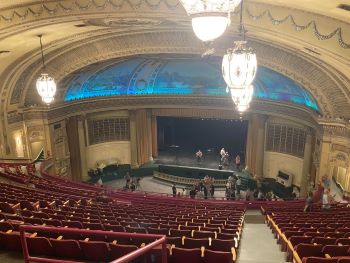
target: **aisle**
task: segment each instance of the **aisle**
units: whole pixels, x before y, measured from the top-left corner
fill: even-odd
[[[246,216],[245,223],[239,249],[237,263],[285,263],[285,254],[281,252],[279,247],[276,242],[270,229],[263,221],[264,219],[260,212],[256,210],[253,211],[247,210]]]

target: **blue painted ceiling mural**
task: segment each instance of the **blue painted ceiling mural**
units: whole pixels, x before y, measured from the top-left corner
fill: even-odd
[[[198,58],[144,57],[138,57],[107,64],[107,63],[91,65],[78,73],[75,73],[73,78],[69,81],[64,100],[71,101],[95,97],[108,96],[133,95],[160,95],[164,94],[169,95],[213,95],[230,96],[226,92],[226,85],[222,77],[221,68],[221,58],[210,58],[202,59]],[[259,66],[256,77],[254,81],[254,98],[290,102],[308,107],[316,111],[319,111],[316,101],[308,91],[291,79],[279,73],[265,67]]]

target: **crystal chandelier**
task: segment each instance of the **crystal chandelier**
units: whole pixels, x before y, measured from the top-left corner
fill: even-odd
[[[56,84],[54,80],[55,79],[51,77],[46,73],[42,73],[36,82],[36,88],[38,93],[41,97],[43,102],[47,103],[45,104],[49,104],[54,101],[54,97],[56,93]],[[41,55],[43,67],[45,70],[45,64],[43,52],[42,39],[42,35],[39,35],[40,41]]]
[[[245,29],[242,22],[243,14],[243,0],[242,0],[241,4],[240,17],[240,33],[243,34],[243,41],[235,41],[233,49],[228,49],[226,54],[224,55],[222,63],[222,71],[223,77],[231,94],[232,99],[235,104],[236,108],[239,112],[243,112],[248,109],[253,96],[254,88],[252,84],[256,74],[257,70],[257,60],[255,52],[250,48],[246,46],[245,35]]]
[[[205,42],[212,41],[219,37],[223,34],[230,23],[230,12],[234,10],[238,6],[242,0],[179,0],[192,20],[192,24],[193,30],[196,36],[201,40]]]

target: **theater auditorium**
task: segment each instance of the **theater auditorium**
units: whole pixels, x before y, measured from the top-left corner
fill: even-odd
[[[350,69],[350,0],[22,0],[0,0],[0,263],[30,262],[199,263],[345,263],[350,262]]]

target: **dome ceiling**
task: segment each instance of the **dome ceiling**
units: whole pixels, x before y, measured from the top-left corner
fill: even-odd
[[[40,106],[40,99],[36,97],[35,80],[42,69],[41,65],[39,41],[37,35],[43,34],[44,52],[48,69],[60,84],[69,75],[95,63],[120,59],[134,55],[167,53],[168,54],[200,54],[206,49],[193,35],[189,18],[177,0],[55,0],[46,1],[25,0],[0,1],[0,115],[22,108]],[[243,14],[244,22],[248,31],[247,38],[258,51],[259,65],[271,69],[294,80],[315,98],[322,114],[333,116],[350,118],[350,13],[340,6],[348,1],[332,0],[296,0],[292,1],[282,0],[246,0]],[[237,36],[238,15],[233,14],[231,27],[224,36],[214,43],[217,56],[221,56]],[[64,103],[65,86],[59,86],[57,105]],[[269,85],[267,80],[260,80],[255,83],[258,91]],[[264,92],[257,92],[255,96],[264,98]]]
[[[222,77],[221,68],[221,59],[217,57],[208,58],[182,57],[178,56],[168,57],[161,56],[159,57],[139,57],[127,59],[114,63],[109,62],[90,65],[80,71],[67,76],[70,81],[64,80],[63,82],[68,84],[64,98],[65,101],[70,101],[97,97],[131,95],[209,95],[213,95],[228,96],[225,83]],[[316,111],[319,111],[316,101],[311,94],[297,83],[279,73],[260,65],[254,84],[255,89],[254,98],[289,102],[308,107]]]

